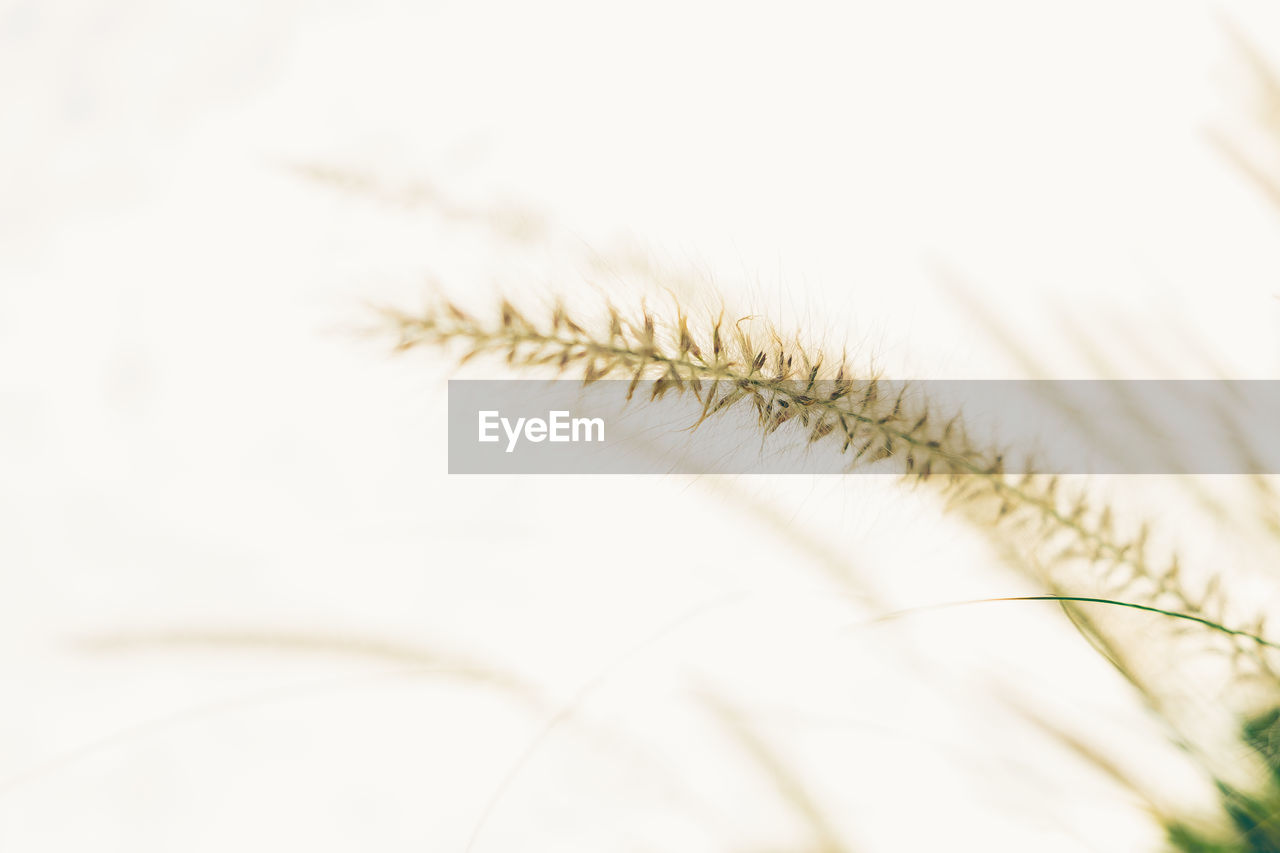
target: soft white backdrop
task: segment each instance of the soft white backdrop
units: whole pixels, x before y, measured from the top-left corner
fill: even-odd
[[[998,700],[996,685],[1018,684],[1050,714],[1137,754],[1134,773],[1164,782],[1175,802],[1204,802],[1207,793],[1160,743],[1120,684],[1048,608],[951,611],[898,627],[857,628],[861,593],[901,606],[1024,589],[926,496],[874,481],[466,480],[445,475],[443,358],[388,359],[383,347],[352,335],[366,300],[412,302],[428,280],[482,306],[491,293],[639,296],[664,285],[696,302],[704,287],[838,342],[848,337],[904,376],[1016,376],[1022,369],[954,292],[955,279],[1055,377],[1096,375],[1076,339],[1086,333],[1130,376],[1274,376],[1280,312],[1280,217],[1207,138],[1215,127],[1274,157],[1258,139],[1248,77],[1222,28],[1227,19],[1265,48],[1280,48],[1280,15],[1266,2],[675,3],[65,2],[0,5],[0,837],[3,850],[818,850],[824,834],[729,733],[730,705],[793,766],[848,849],[1129,850],[1159,838],[1128,795],[1040,739]],[[362,181],[315,180],[310,167],[340,169]]]

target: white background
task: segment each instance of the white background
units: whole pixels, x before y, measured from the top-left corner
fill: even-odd
[[[7,850],[708,850],[842,849],[1133,850],[1160,840],[1133,796],[1042,736],[999,697],[1014,689],[1038,711],[1131,755],[1130,767],[1178,805],[1209,807],[1206,786],[1174,757],[1123,686],[1047,605],[987,605],[866,628],[873,609],[1029,590],[927,495],[868,480],[468,480],[445,475],[444,357],[425,353],[398,360],[357,334],[367,300],[413,305],[429,281],[480,307],[495,293],[633,299],[668,288],[697,305],[710,289],[838,346],[847,340],[901,376],[964,377],[1100,375],[1094,347],[1120,376],[1275,378],[1280,310],[1280,216],[1210,138],[1223,133],[1278,175],[1280,143],[1264,134],[1252,79],[1223,27],[1228,20],[1264,49],[1280,48],[1280,19],[1269,3],[1117,2],[697,3],[65,2],[0,5],[0,848]],[[804,781],[816,818],[733,736],[735,714]],[[1173,520],[1194,547],[1221,554],[1217,530]],[[374,181],[344,188],[299,173],[326,166]],[[982,317],[1022,343],[1013,356]]]

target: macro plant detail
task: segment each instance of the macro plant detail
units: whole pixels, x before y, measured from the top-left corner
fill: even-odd
[[[17,1],[0,13],[10,179],[0,183],[0,568],[0,680],[0,853],[373,850],[457,853],[1280,853],[1280,4],[1257,0],[731,4],[498,3]]]
[[[933,487],[945,505],[987,533],[1018,567],[1044,587],[1044,595],[995,598],[986,601],[1050,601],[1058,603],[1082,635],[1131,682],[1180,748],[1199,761],[1219,792],[1237,840],[1221,842],[1211,830],[1154,809],[1174,850],[1280,850],[1280,752],[1270,746],[1280,710],[1267,710],[1280,696],[1273,655],[1280,645],[1267,637],[1262,616],[1246,627],[1228,624],[1222,614],[1226,593],[1214,579],[1195,593],[1185,586],[1176,552],[1160,563],[1149,554],[1147,523],[1127,535],[1120,531],[1109,503],[1097,505],[1087,482],[1032,472],[1008,473],[1006,462],[1018,448],[988,447],[970,437],[963,416],[934,406],[908,383],[892,383],[860,366],[846,353],[835,355],[804,345],[801,335],[787,335],[755,315],[734,319],[724,310],[691,314],[674,301],[668,315],[643,307],[631,314],[607,302],[593,321],[556,302],[541,319],[503,298],[489,317],[480,317],[443,298],[421,312],[382,309],[399,351],[430,347],[456,352],[459,365],[488,357],[516,373],[579,377],[585,388],[601,380],[628,380],[627,398],[635,406],[672,394],[692,397],[698,412],[691,428],[732,409],[749,408],[762,437],[796,429],[783,440],[838,447],[848,470],[860,465],[891,465],[901,472],[905,483]],[[1158,621],[1144,639],[1158,638],[1174,654],[1184,654],[1187,632],[1197,631],[1190,648],[1214,647],[1232,660],[1230,681],[1250,693],[1239,734],[1248,756],[1216,756],[1182,728],[1177,699],[1149,680],[1131,648],[1133,638],[1113,634],[1098,607],[1143,611]]]

